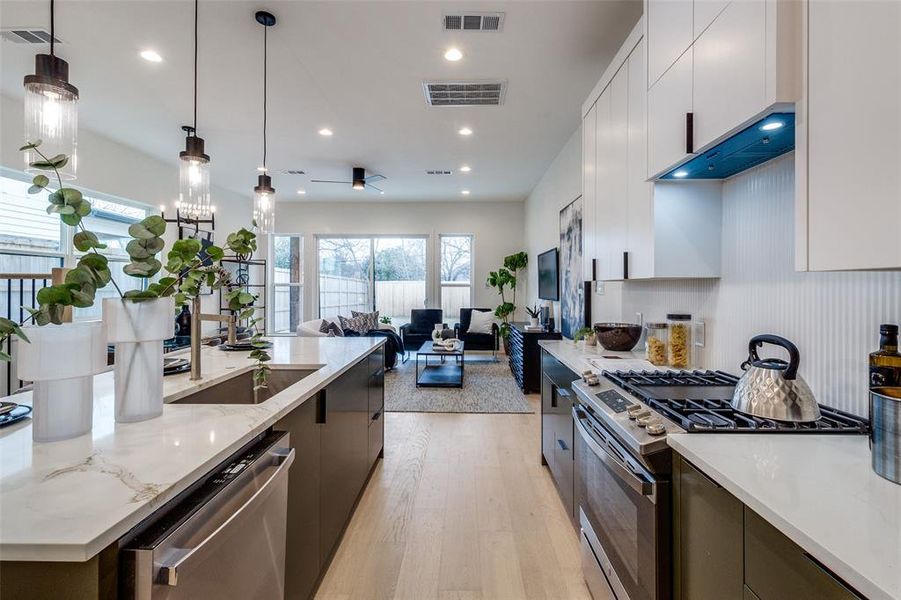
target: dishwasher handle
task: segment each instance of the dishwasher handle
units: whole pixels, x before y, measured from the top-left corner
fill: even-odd
[[[197,545],[181,554],[177,559],[170,562],[161,563],[157,582],[169,586],[177,586],[178,580],[178,569],[184,567],[195,556],[201,554],[205,546],[209,544],[225,529],[258,501],[266,497],[271,487],[288,475],[289,469],[295,458],[295,451],[292,447],[287,453],[279,452],[278,449],[271,453],[279,465],[251,496],[221,524]]]

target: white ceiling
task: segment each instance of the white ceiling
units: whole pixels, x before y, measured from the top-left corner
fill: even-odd
[[[347,186],[311,183],[309,179],[349,179],[352,165],[389,177],[379,184],[387,193],[364,192],[374,201],[418,201],[462,199],[461,189],[471,189],[470,201],[524,199],[580,122],[580,105],[640,15],[641,0],[468,2],[437,1],[341,2],[203,0],[200,4],[199,109],[198,134],[206,139],[214,183],[249,196],[261,162],[262,28],[253,18],[255,10],[268,9],[279,19],[269,38],[269,166],[281,201],[360,200],[363,194]],[[174,164],[184,141],[180,126],[191,121],[192,31],[193,2],[149,0],[58,0],[56,35],[65,42],[56,53],[70,62],[70,81],[80,89],[80,124]],[[505,79],[509,85],[501,107],[428,107],[423,97],[423,80]],[[2,93],[21,98],[23,76],[33,71],[33,54],[44,47],[2,42]],[[502,32],[444,32],[442,14],[463,9],[506,13]],[[1,1],[1,27],[48,26],[49,1]],[[443,52],[452,45],[462,49],[465,58],[455,64],[444,60]],[[150,48],[160,53],[165,61],[155,65],[139,58],[138,52]],[[453,176],[427,176],[425,169],[452,169]],[[280,169],[302,169],[307,176],[279,175]],[[456,133],[464,124],[475,131],[467,139]],[[325,125],[335,132],[329,139],[316,132]],[[455,172],[463,163],[473,167],[470,174]]]

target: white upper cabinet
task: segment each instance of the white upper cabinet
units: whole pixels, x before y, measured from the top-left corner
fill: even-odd
[[[648,56],[648,87],[652,86],[679,58],[689,47],[693,40],[693,0],[646,0],[645,11],[649,47]]]
[[[651,88],[647,93],[647,176],[652,177],[689,157],[688,137],[689,131],[688,119],[692,111],[692,49],[690,48]]]
[[[599,172],[596,217],[596,277],[602,280],[621,280],[627,277],[626,257],[628,228],[628,139],[629,77],[628,68],[624,65],[616,74],[597,103],[610,104],[606,118],[601,118],[599,113],[597,137],[598,143],[598,161],[602,166]]]
[[[691,3],[691,41],[675,63],[670,63],[675,39],[685,40],[685,25],[681,16],[669,15],[670,19],[651,19],[655,7],[660,14],[673,12],[675,4],[661,0],[647,0],[649,15],[647,26],[648,62],[650,70],[663,63],[671,66],[656,79],[651,73],[648,103],[648,176],[659,176],[775,110],[792,110],[800,94],[800,59],[802,32],[800,21],[802,2],[795,0],[696,0]]]
[[[694,0],[693,7],[693,39],[697,39],[704,31],[717,17],[730,2],[730,0]]]
[[[759,0],[736,0],[723,10],[696,41],[693,48],[693,84],[694,144],[698,149],[707,146],[718,137],[752,118],[767,106],[765,74],[766,66],[766,4]]]
[[[895,0],[880,2],[808,2],[807,96],[799,108],[797,133],[796,182],[798,189],[796,211],[796,268],[810,270],[901,269],[901,34],[901,2]]]
[[[646,181],[647,169],[646,118],[646,52],[643,40],[635,47],[627,62],[629,85],[628,136],[627,222],[629,223],[627,248],[628,256],[629,277],[638,279],[653,277],[654,270],[653,257],[654,240],[653,228],[648,225],[653,223],[653,184]]]
[[[582,190],[583,222],[582,226],[583,238],[583,268],[582,266],[583,280],[588,281],[594,280],[593,260],[595,256],[595,208],[596,186],[596,139],[597,105],[595,103],[583,118],[582,129]]]

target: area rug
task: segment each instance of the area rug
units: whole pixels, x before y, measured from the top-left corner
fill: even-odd
[[[436,412],[459,413],[530,413],[534,412],[516,384],[505,357],[499,357],[497,362],[476,356],[466,358],[464,388],[416,388],[415,383],[415,354],[409,361],[386,373],[385,378],[385,410],[389,412]],[[430,361],[436,360],[431,356]]]

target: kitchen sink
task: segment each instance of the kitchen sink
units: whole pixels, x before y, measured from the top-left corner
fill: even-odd
[[[315,369],[284,369],[274,368],[270,371],[266,388],[254,391],[253,371],[246,372],[174,401],[173,404],[258,404],[263,402],[297,382],[315,372]]]

